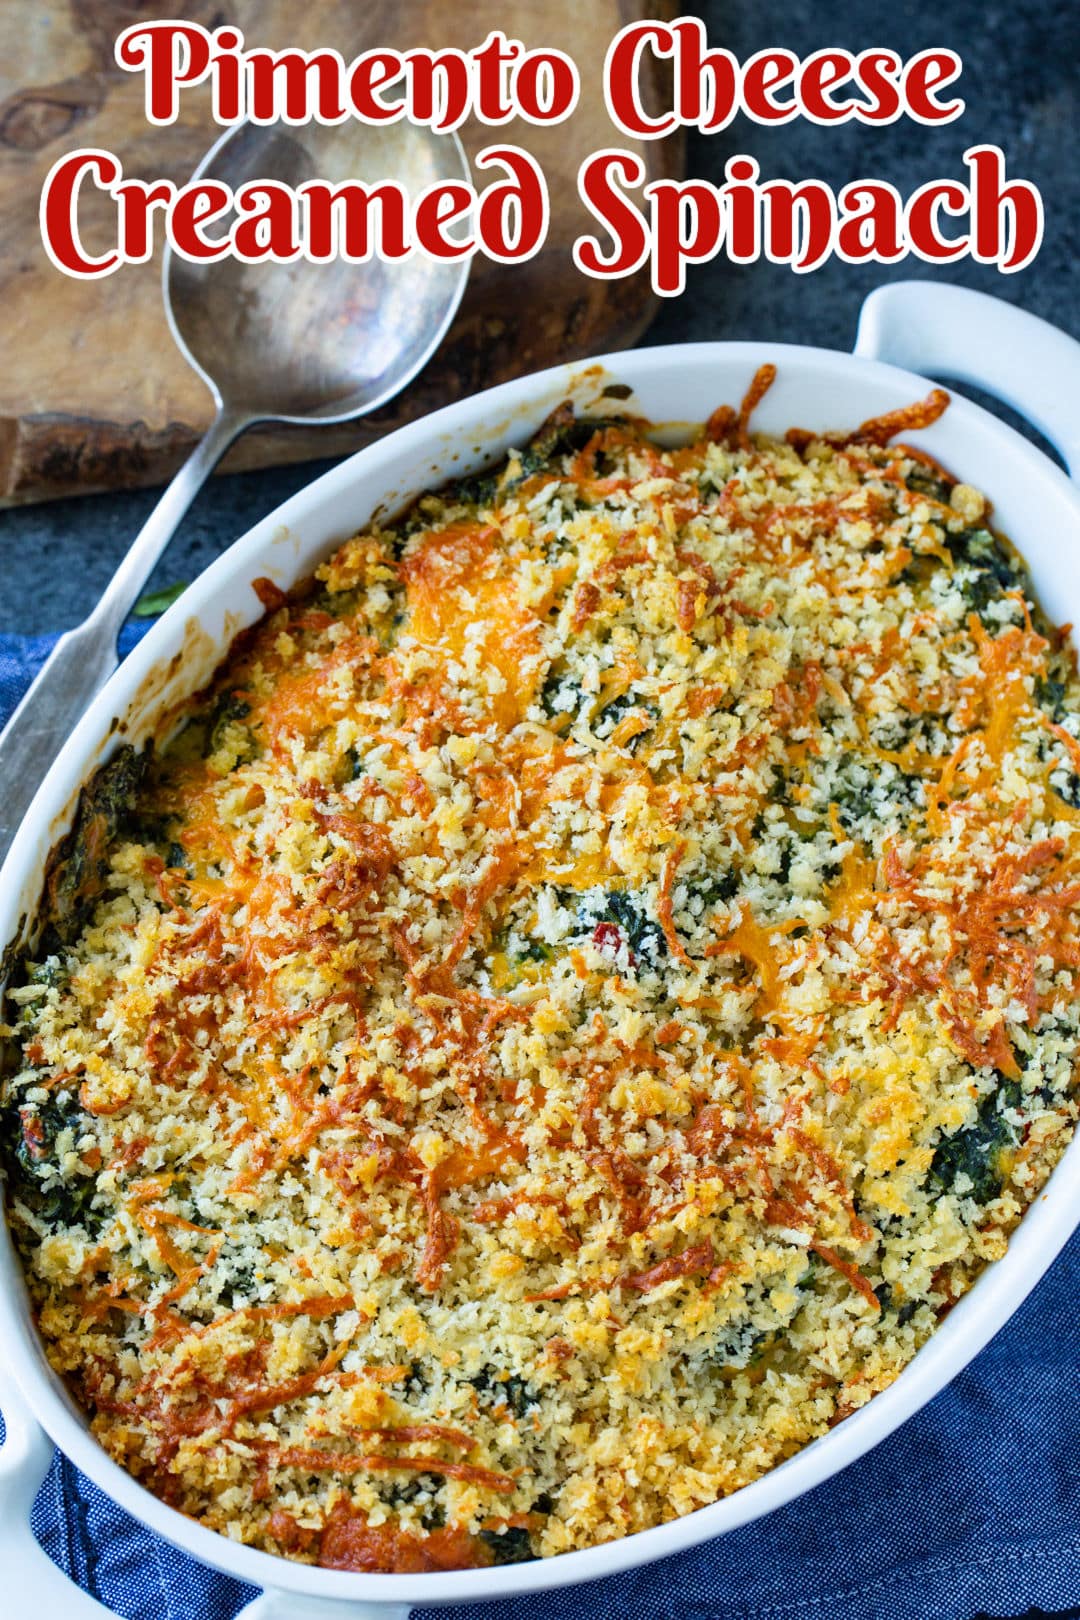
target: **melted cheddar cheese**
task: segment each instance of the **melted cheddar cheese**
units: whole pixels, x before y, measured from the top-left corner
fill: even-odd
[[[437,1569],[557,1553],[648,1527],[740,1488],[825,1431],[894,1379],[988,1260],[996,1259],[1072,1133],[1080,1030],[1080,689],[1065,641],[1039,617],[1021,561],[989,528],[985,498],[892,438],[941,414],[944,395],[839,437],[751,438],[748,417],[771,377],[763,367],[740,411],[721,408],[694,442],[665,451],[636,422],[577,423],[565,412],[496,474],[423,497],[394,525],[357,534],[289,598],[259,581],[266,610],[154,758],[121,755],[87,791],[75,832],[54,860],[39,941],[9,996],[8,1204],[50,1358],[84,1403],[107,1452],[169,1502],[233,1538],[335,1568]]]

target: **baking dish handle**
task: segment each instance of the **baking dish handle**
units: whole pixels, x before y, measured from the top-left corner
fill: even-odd
[[[1056,447],[1074,479],[1080,480],[1080,344],[1056,327],[1000,299],[962,287],[925,280],[909,280],[881,286],[863,303],[854,352],[859,357],[885,361],[932,377],[952,378],[985,390],[1024,416]]]
[[[3,1572],[3,1613],[40,1620],[108,1620],[113,1613],[77,1587],[52,1561],[39,1544],[30,1526],[31,1509],[53,1457],[53,1446],[28,1409],[7,1371],[0,1367],[0,1403],[5,1425],[5,1439],[0,1451],[0,1568]]]
[[[114,1612],[77,1587],[52,1561],[39,1544],[30,1526],[31,1509],[52,1461],[54,1446],[29,1410],[10,1373],[0,1365],[0,1404],[5,1426],[5,1438],[0,1450],[0,1568],[3,1572],[2,1612],[27,1620],[112,1620]],[[409,1620],[409,1605],[328,1600],[269,1588],[245,1606],[235,1620]]]

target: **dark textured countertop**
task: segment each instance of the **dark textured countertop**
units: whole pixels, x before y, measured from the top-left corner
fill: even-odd
[[[707,18],[711,40],[744,57],[769,45],[782,45],[803,54],[835,43],[856,49],[889,44],[903,55],[940,44],[959,50],[966,66],[960,85],[968,110],[956,123],[930,129],[904,121],[873,131],[855,123],[826,129],[802,122],[768,130],[739,118],[727,131],[689,142],[688,173],[722,182],[726,157],[747,150],[759,159],[763,176],[824,179],[836,189],[859,176],[889,179],[905,196],[926,180],[963,174],[962,153],[969,145],[991,141],[1005,149],[1009,174],[1031,178],[1043,192],[1047,217],[1044,246],[1032,266],[1010,277],[964,260],[940,273],[912,259],[890,269],[832,262],[806,278],[765,262],[738,268],[721,259],[689,270],[687,293],[663,306],[645,342],[743,338],[851,347],[862,297],[886,278],[938,275],[997,294],[1080,335],[1077,262],[1080,255],[1080,168],[1075,159],[1074,131],[1080,100],[1080,5],[1022,8],[996,0],[861,0],[857,7],[823,7],[809,0],[760,0],[748,7],[707,0],[695,9]],[[0,597],[0,630],[32,633],[73,625],[88,612],[157,496],[153,490],[82,498],[0,513],[0,543],[4,584]],[[235,537],[329,463],[217,478],[189,514],[155,577],[158,584],[191,579]]]

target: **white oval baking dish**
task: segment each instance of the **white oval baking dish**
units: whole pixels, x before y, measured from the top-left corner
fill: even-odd
[[[658,423],[701,423],[719,403],[738,401],[760,362],[775,361],[779,376],[753,420],[760,429],[842,429],[923,396],[930,384],[919,372],[976,383],[1020,410],[1056,444],[1074,477],[1080,477],[1080,345],[1047,324],[987,296],[927,282],[907,282],[877,290],[864,306],[855,353],[749,342],[660,347],[605,358],[588,368],[563,366],[501,386],[407,426],[317,479],[235,543],[154,627],[98,697],[52,767],[0,873],[0,944],[15,937],[37,904],[46,854],[67,826],[80,783],[124,736],[140,742],[169,705],[204,684],[237,631],[263,612],[250,581],[261,575],[289,588],[377,510],[392,510],[423,487],[479,466],[525,439],[552,407],[568,396],[587,409],[613,380],[634,388],[630,407]],[[39,1549],[27,1525],[30,1507],[52,1452],[44,1430],[90,1478],[134,1516],[198,1559],[265,1589],[244,1611],[244,1620],[343,1620],[349,1615],[402,1620],[409,1608],[510,1596],[590,1580],[676,1552],[748,1522],[812,1488],[876,1444],[935,1395],[1004,1324],[1064,1244],[1080,1214],[1080,1145],[1077,1138],[1016,1233],[1006,1258],[989,1268],[896,1383],[836,1428],[754,1484],[692,1515],[617,1542],[535,1563],[432,1575],[364,1575],[316,1569],[235,1544],[162,1504],[104,1455],[40,1349],[6,1226],[0,1234],[0,1404],[8,1426],[0,1458],[0,1561],[11,1614],[81,1620],[107,1611],[72,1586]],[[997,524],[1022,550],[1051,619],[1080,623],[1080,495],[1064,473],[1018,434],[967,400],[956,398],[944,417],[925,432],[905,435],[992,496]]]

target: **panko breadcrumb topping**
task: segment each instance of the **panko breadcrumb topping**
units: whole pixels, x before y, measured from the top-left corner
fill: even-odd
[[[1073,1079],[1080,1040],[1080,688],[1065,640],[1039,617],[1023,562],[991,529],[985,497],[894,437],[941,414],[944,394],[844,436],[750,437],[749,413],[772,377],[763,367],[740,411],[721,408],[692,444],[664,450],[637,421],[577,421],[566,407],[498,471],[420,498],[397,524],[357,534],[291,596],[258,582],[267,610],[155,756],[122,749],[85,790],[76,826],[50,869],[40,937],[9,994],[8,1205],[50,1359],[78,1393],[107,1452],[166,1501],[234,1539],[328,1567],[407,1571],[506,1562],[593,1545],[689,1512],[751,1481],[850,1414],[895,1378],[1006,1239],[1064,1149],[1077,1117]]]

